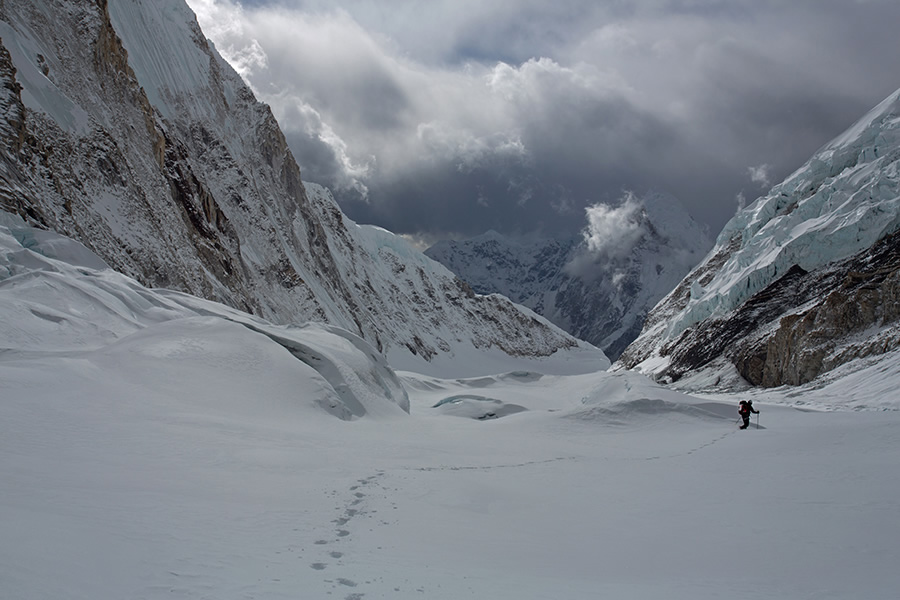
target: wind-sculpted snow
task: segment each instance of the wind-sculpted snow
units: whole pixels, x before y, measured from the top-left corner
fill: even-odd
[[[439,401],[433,408],[438,409],[441,414],[474,419],[482,421],[496,419],[526,411],[525,407],[513,403],[509,403],[493,398],[472,394],[460,394],[447,397]]]
[[[109,376],[115,376],[116,365],[143,364],[137,388],[165,393],[182,382],[159,379],[154,373],[175,369],[188,381],[199,365],[216,365],[231,371],[228,382],[245,371],[249,377],[260,377],[256,372],[269,362],[268,377],[294,383],[295,391],[289,385],[258,381],[246,381],[250,405],[262,394],[280,394],[288,400],[315,405],[345,420],[367,416],[386,416],[409,413],[409,402],[405,389],[379,353],[361,338],[336,327],[309,323],[299,326],[277,326],[229,307],[171,290],[151,290],[108,268],[82,245],[52,233],[27,227],[19,218],[0,211],[0,338],[5,356],[60,356],[99,363]],[[216,382],[209,382],[209,396],[216,397]]]

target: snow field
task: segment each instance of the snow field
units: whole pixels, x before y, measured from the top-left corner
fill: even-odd
[[[65,358],[0,362],[4,385],[0,507],[0,573],[10,597],[416,598],[614,598],[890,598],[896,586],[898,549],[896,449],[900,443],[897,412],[803,412],[786,406],[762,405],[761,428],[740,432],[731,418],[693,415],[675,410],[621,411],[612,423],[575,408],[573,398],[589,394],[606,375],[556,378],[552,385],[497,379],[492,392],[499,397],[527,396],[528,411],[489,421],[445,415],[429,407],[442,390],[413,394],[410,417],[341,421],[306,404],[247,395],[232,364],[195,366],[181,393],[141,391],[130,378],[113,379],[108,369]],[[163,379],[182,378],[176,358],[170,368],[114,365],[134,376],[144,368]],[[468,382],[447,381],[446,391],[459,392]],[[625,406],[631,402],[624,392],[608,402]],[[543,394],[546,408],[533,406]]]
[[[571,374],[570,356],[523,364],[504,374],[457,379],[394,371],[358,337],[324,326],[277,327],[229,308],[172,291],[144,289],[128,278],[91,264],[82,246],[52,237],[40,240],[9,220],[0,227],[0,575],[4,598],[143,598],[536,599],[895,598],[900,547],[897,397],[897,354],[866,363],[816,387],[747,393],[762,411],[759,429],[737,431],[736,403],[742,395],[691,397],[629,372]],[[888,410],[833,410],[845,406]]]

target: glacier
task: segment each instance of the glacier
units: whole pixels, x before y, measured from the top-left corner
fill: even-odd
[[[899,89],[843,133],[818,151],[806,164],[736,215],[723,228],[710,255],[714,256],[736,241],[737,247],[711,280],[703,280],[701,289],[692,291],[690,303],[669,323],[666,336],[673,339],[693,323],[729,312],[797,264],[807,271],[851,256],[900,228],[900,96]]]
[[[635,368],[666,381],[679,380],[693,370],[725,369],[718,378],[687,377],[680,385],[691,385],[689,381],[728,382],[728,386],[798,384],[856,358],[886,353],[897,340],[896,249],[900,218],[900,91],[893,93],[850,128],[817,151],[803,166],[733,217],[718,236],[715,246],[701,263],[649,313],[642,333],[619,358],[615,368]]]
[[[0,212],[0,546],[0,576],[5,597],[20,598],[322,597],[457,600],[461,598],[531,599],[604,597],[709,600],[737,595],[752,600],[777,597],[894,598],[898,582],[897,468],[900,360],[882,360],[799,388],[688,396],[633,372],[542,373],[527,359],[508,372],[465,378],[394,370],[360,337],[325,325],[276,325],[230,307],[172,290],[152,289],[112,270],[80,243],[27,225],[21,218]],[[751,398],[762,413],[748,432],[735,428],[737,400]]]
[[[495,295],[481,296],[387,231],[346,220],[325,188],[302,185],[271,117],[207,45],[177,1],[0,0],[3,32],[0,53],[0,204],[18,215],[0,211],[0,575],[3,598],[244,598],[542,599],[610,597],[679,600],[813,598],[889,600],[900,586],[897,453],[900,448],[900,351],[894,343],[882,355],[857,358],[799,386],[688,394],[631,371],[608,372],[603,354],[560,333],[532,312]],[[720,250],[679,292],[701,301],[713,283]],[[735,429],[737,400],[750,398],[762,412],[749,432]],[[113,24],[126,33],[129,61],[116,45]],[[864,160],[880,160],[876,133]],[[854,262],[851,283],[871,284]],[[155,62],[170,51],[170,70]]]

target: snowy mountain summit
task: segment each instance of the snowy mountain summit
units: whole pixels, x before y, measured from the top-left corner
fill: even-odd
[[[511,238],[492,231],[468,240],[439,242],[426,251],[426,255],[442,263],[481,293],[500,293],[530,308],[572,334],[597,346],[614,360],[636,338],[650,309],[676,286],[712,245],[705,230],[694,221],[674,197],[658,193],[651,193],[639,199],[628,194],[621,206],[613,208],[600,205],[588,209],[589,225],[582,236],[565,239]]]
[[[720,375],[735,372],[753,385],[772,386],[806,383],[854,359],[882,354],[897,347],[900,338],[900,93],[900,89],[822,149],[783,182],[732,218],[718,237],[715,247],[698,267],[650,313],[640,337],[624,352],[617,366],[639,369],[660,379],[674,381],[691,374],[695,382],[707,381],[697,373],[714,371]]]
[[[425,369],[463,353],[486,370],[511,359],[570,355],[597,369],[609,364],[603,354],[500,296],[478,296],[447,270],[415,252],[398,237],[348,221],[327,190],[303,184],[298,167],[273,116],[205,38],[188,6],[181,0],[163,2],[44,0],[4,0],[0,5],[0,207],[43,229],[53,230],[81,242],[117,270],[150,287],[175,289],[223,303],[280,324],[314,321],[340,327],[365,339],[399,367]]]

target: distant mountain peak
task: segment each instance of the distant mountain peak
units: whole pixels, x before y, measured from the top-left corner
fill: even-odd
[[[607,355],[615,357],[637,336],[647,311],[676,285],[711,245],[705,230],[692,219],[674,197],[661,193],[655,193],[641,199],[630,195],[620,207],[599,206],[595,211],[594,231],[564,239],[512,237],[491,231],[468,240],[439,242],[427,250],[426,254],[442,263],[481,293],[501,293],[541,314],[570,333],[602,348]],[[630,225],[629,236],[620,235],[625,221]],[[590,244],[594,238],[600,242],[595,248]],[[614,239],[603,238],[610,235],[620,236]]]

